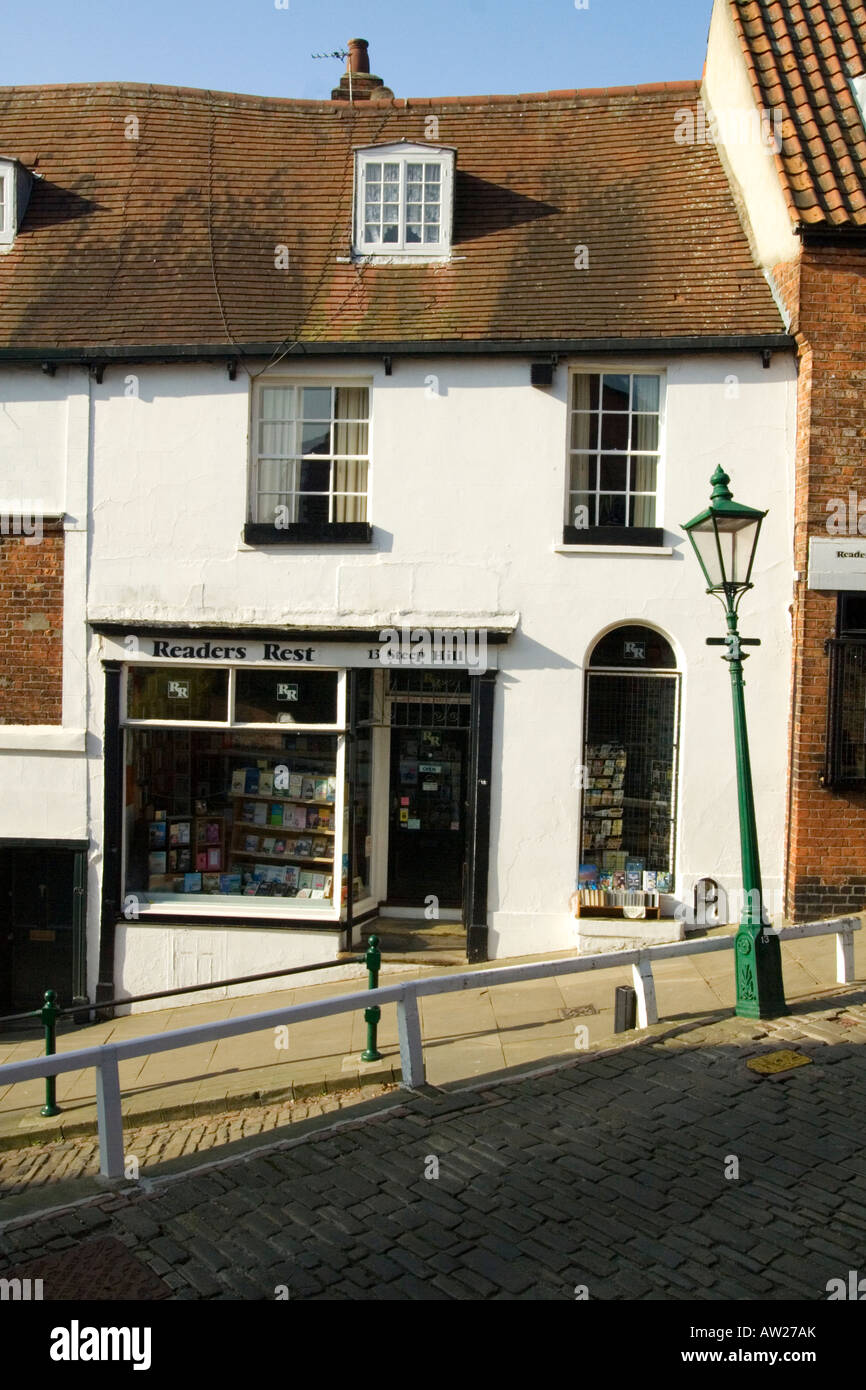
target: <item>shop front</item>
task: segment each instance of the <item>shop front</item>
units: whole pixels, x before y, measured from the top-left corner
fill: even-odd
[[[124,633],[102,628],[102,662],[105,674],[104,854],[99,976],[101,997],[124,971],[115,959],[115,933],[123,924],[287,928],[318,944],[306,954],[323,961],[353,944],[353,929],[380,910],[431,915],[430,906],[470,925],[466,881],[473,883],[473,912],[486,914],[486,895],[478,887],[478,839],[489,839],[489,819],[479,816],[477,790],[469,779],[474,709],[476,728],[492,697],[492,673],[445,660],[429,670],[398,663],[367,633],[361,642],[332,641],[311,633],[289,635]],[[472,695],[473,679],[491,692],[485,699]]]

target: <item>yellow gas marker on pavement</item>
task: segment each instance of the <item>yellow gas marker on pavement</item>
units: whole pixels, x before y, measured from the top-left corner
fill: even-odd
[[[751,1059],[746,1062],[746,1066],[751,1070],[764,1074],[774,1074],[809,1064],[814,1059],[800,1053],[789,1050],[783,1050],[766,1054]]]

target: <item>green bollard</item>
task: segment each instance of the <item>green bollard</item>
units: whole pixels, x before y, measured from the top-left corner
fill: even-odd
[[[373,1006],[364,1010],[364,1016],[367,1027],[367,1047],[361,1055],[361,1061],[368,1062],[380,1060],[382,1055],[377,1048],[377,1028],[381,1013],[379,1006]],[[368,971],[368,987],[375,990],[378,985],[378,976],[381,963],[381,955],[378,936],[370,935],[364,961]]]
[[[41,1017],[45,1031],[45,1055],[49,1056],[54,1054],[56,1050],[56,1021],[58,1013],[56,1002],[56,992],[50,989],[45,992],[45,1002],[41,1012]],[[45,1102],[39,1113],[44,1117],[54,1117],[61,1113],[60,1107],[56,1103],[56,1077],[52,1075],[46,1077],[46,1097]]]

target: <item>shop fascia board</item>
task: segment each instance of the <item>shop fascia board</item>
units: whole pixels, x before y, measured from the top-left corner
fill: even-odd
[[[489,614],[387,613],[359,616],[340,626],[319,615],[310,615],[304,623],[289,621],[281,625],[257,625],[223,615],[210,620],[175,615],[159,620],[140,620],[133,615],[125,616],[119,608],[108,612],[92,611],[87,621],[95,633],[113,638],[130,634],[156,636],[172,633],[193,633],[201,637],[229,635],[253,641],[275,639],[369,643],[379,641],[381,631],[394,629],[454,630],[483,630],[491,644],[505,644],[518,627],[520,614]]]
[[[0,725],[0,752],[30,751],[45,751],[57,753],[84,753],[86,749],[86,730],[59,726],[27,725],[23,726],[9,725]]]

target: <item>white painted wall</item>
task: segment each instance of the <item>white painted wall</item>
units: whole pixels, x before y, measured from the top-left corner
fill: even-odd
[[[798,259],[800,243],[793,233],[790,216],[776,167],[774,150],[756,140],[747,138],[727,138],[717,144],[744,227],[751,239],[756,262],[767,269]],[[744,126],[739,117],[756,115],[758,107],[728,0],[715,0],[712,17],[701,97],[707,110],[716,112],[720,132],[734,134]],[[770,112],[767,118],[770,131],[774,131],[774,113]]]
[[[582,369],[662,370],[666,382],[664,492],[660,519],[671,554],[563,553],[568,369],[560,364],[552,391],[530,387],[528,362],[508,359],[395,359],[393,376],[385,377],[381,361],[297,364],[296,376],[370,380],[373,387],[371,515],[376,537],[371,547],[253,549],[244,546],[249,384],[243,372],[230,383],[223,367],[199,365],[110,368],[92,391],[91,488],[93,517],[88,597],[89,617],[138,622],[389,625],[410,612],[476,619],[520,613],[520,631],[500,654],[496,701],[490,889],[491,951],[497,956],[570,948],[576,941],[568,906],[579,856],[579,798],[573,771],[582,756],[584,667],[595,639],[616,623],[645,622],[665,632],[678,654],[683,678],[677,893],[690,899],[694,879],[709,873],[733,889],[739,881],[739,856],[730,692],[726,669],[703,639],[723,632],[721,609],[707,596],[679,525],[708,504],[710,474],[719,462],[731,473],[735,497],[770,511],[759,551],[755,590],[743,603],[743,632],[765,643],[749,657],[747,694],[766,890],[779,886],[782,866],[792,570],[790,530],[795,393],[794,363],[780,353],[765,371],[757,353],[581,362]],[[119,928],[118,981],[129,992],[181,983],[190,950],[216,975],[266,970],[290,946],[293,959],[307,937],[256,928],[214,928],[187,931],[132,924]],[[98,639],[88,646],[89,812],[79,788],[77,817],[89,816],[93,842],[89,920],[89,987],[95,984],[101,811],[102,672]],[[87,454],[81,401],[69,411],[67,455],[72,462]],[[44,791],[32,779],[24,793],[35,814]],[[130,369],[138,378],[139,397],[124,394]],[[69,630],[74,660],[82,639]],[[0,826],[18,821],[6,807]],[[325,938],[309,933],[319,952]]]

